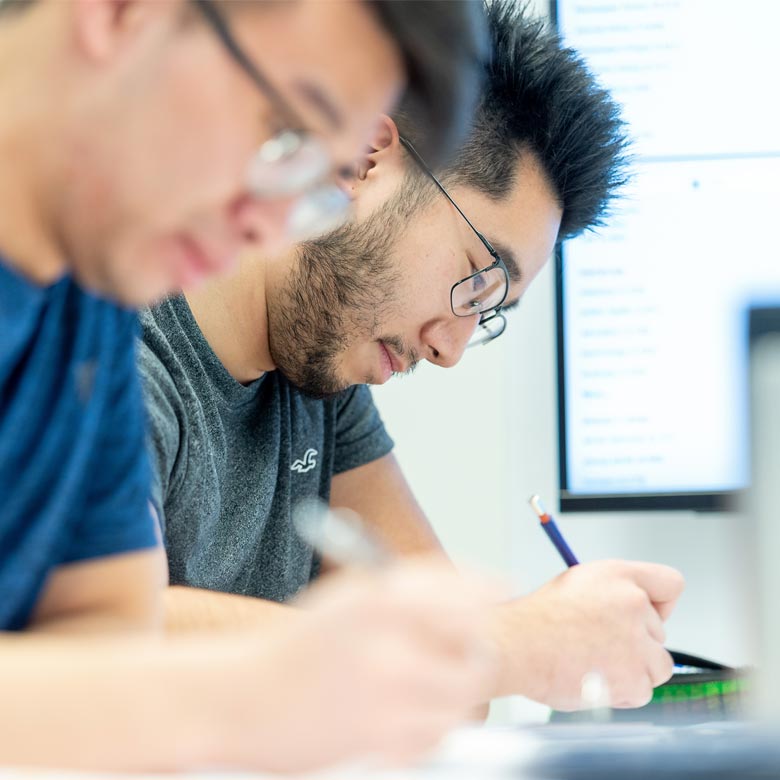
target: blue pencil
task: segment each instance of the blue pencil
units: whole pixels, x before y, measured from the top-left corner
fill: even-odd
[[[571,567],[579,564],[579,562],[560,532],[552,516],[544,510],[540,499],[538,495],[534,495],[528,500],[531,506],[539,518],[543,529],[568,567]]]

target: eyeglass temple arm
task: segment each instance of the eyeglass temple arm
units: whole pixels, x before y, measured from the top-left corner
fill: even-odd
[[[425,162],[411,143],[403,137],[399,136],[400,141],[410,154],[418,165],[433,181],[442,193],[458,212],[477,236],[492,256],[497,260],[498,254],[487,239],[474,226],[458,205],[452,198],[433,172]]]
[[[194,4],[207,19],[223,44],[237,63],[273,103],[278,111],[286,116],[296,130],[303,127],[300,117],[275,88],[257,68],[237,44],[225,20],[215,7],[212,0],[191,0]]]

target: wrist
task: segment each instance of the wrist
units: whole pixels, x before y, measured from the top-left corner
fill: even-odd
[[[549,687],[550,664],[545,650],[543,638],[545,634],[544,621],[540,621],[530,608],[527,597],[494,607],[491,621],[491,635],[498,654],[498,673],[493,697],[520,695],[539,701],[543,699],[543,691]]]

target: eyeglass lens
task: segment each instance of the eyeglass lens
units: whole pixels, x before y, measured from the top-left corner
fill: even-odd
[[[453,287],[451,295],[451,302],[453,313],[457,316],[468,316],[493,310],[502,303],[506,295],[506,276],[502,268],[498,264],[474,274]]]
[[[298,240],[308,238],[334,228],[343,222],[349,208],[349,199],[335,184],[324,181],[333,167],[331,157],[324,143],[304,130],[294,110],[240,47],[216,4],[208,0],[194,0],[196,7],[200,10],[231,56],[288,123],[288,127],[265,141],[250,161],[246,176],[246,185],[252,194],[261,198],[272,198],[300,196],[289,217],[287,227],[290,237]]]

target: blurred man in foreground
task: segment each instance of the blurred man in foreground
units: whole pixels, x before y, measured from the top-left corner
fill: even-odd
[[[322,229],[344,213],[336,181],[369,137],[377,116],[402,94],[428,111],[438,144],[451,149],[478,73],[476,66],[482,51],[478,8],[472,4],[337,2],[258,3],[199,0],[5,0],[0,6],[0,430],[0,629],[0,681],[4,705],[0,723],[0,762],[128,769],[237,764],[292,771],[366,751],[393,755],[425,746],[463,713],[489,674],[467,590],[449,573],[424,565],[374,578],[340,579],[310,597],[310,622],[238,640],[164,642],[140,637],[159,623],[165,566],[150,508],[142,404],[134,364],[135,313],[129,308],[232,267],[244,247],[276,251],[286,240]],[[296,689],[286,684],[303,666],[310,676]],[[373,620],[374,636],[357,631]],[[121,639],[95,638],[112,632],[126,635]],[[386,707],[388,720],[370,721]],[[397,649],[389,664],[384,647]],[[276,716],[289,708],[296,719]]]

